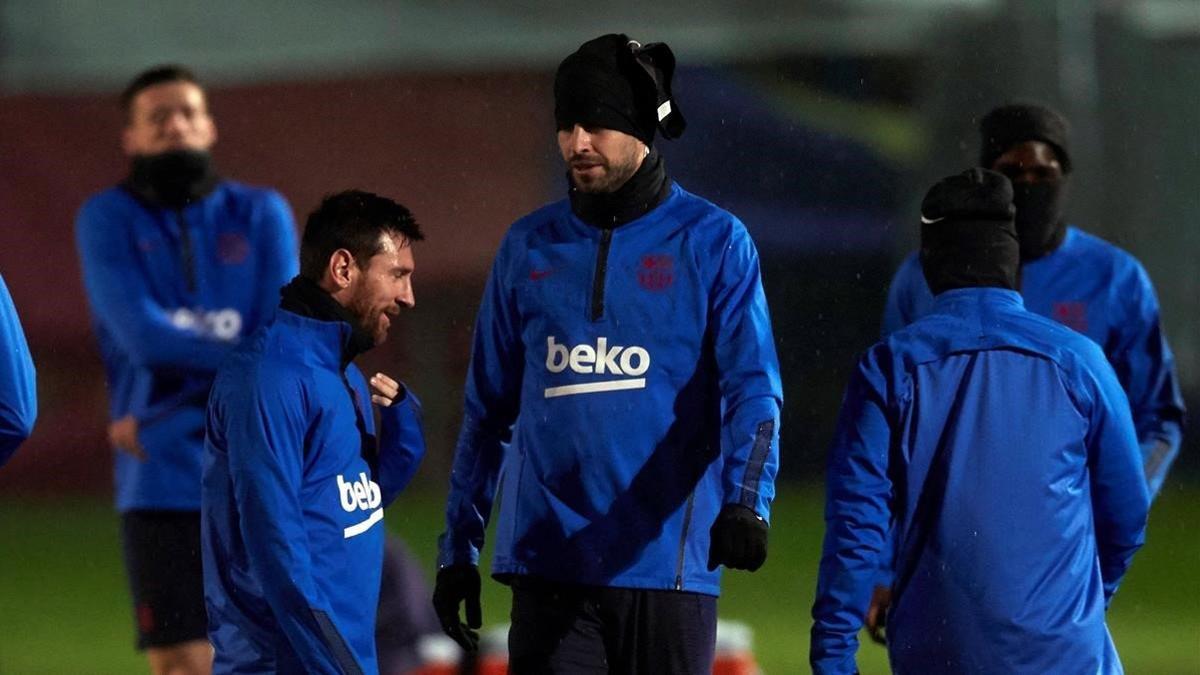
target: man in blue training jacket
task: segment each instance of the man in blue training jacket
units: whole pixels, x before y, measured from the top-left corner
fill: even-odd
[[[0,276],[0,466],[4,465],[19,446],[31,434],[37,415],[36,371],[17,312],[4,280]]]
[[[124,182],[90,198],[78,213],[76,233],[84,284],[107,377],[111,423],[108,436],[115,450],[116,508],[120,512],[124,554],[134,605],[138,648],[145,650],[153,673],[200,674],[210,672],[211,648],[207,643],[199,539],[200,486],[205,404],[215,370],[233,346],[268,320],[275,311],[278,291],[296,271],[296,234],[290,208],[279,193],[222,179],[214,172],[209,152],[218,134],[196,75],[182,66],[160,66],[141,73],[125,89],[120,100],[127,119],[121,143],[132,164]]]
[[[922,202],[921,266],[936,299],[928,314],[873,346],[860,360],[846,392],[828,465],[825,539],[813,617],[810,659],[815,674],[855,674],[857,639],[885,551],[894,550],[894,580],[887,644],[894,673],[1121,673],[1121,666],[1105,623],[1105,611],[1144,536],[1149,498],[1130,407],[1114,372],[1098,346],[1080,334],[1025,309],[1018,291],[1018,232],[1013,223],[1012,186],[1005,176],[981,168],[936,183]]]
[[[1132,254],[1066,223],[1064,214],[1067,188],[1072,165],[1068,149],[1068,123],[1057,112],[1035,104],[1011,104],[994,109],[981,119],[981,165],[1009,176],[1014,188],[1015,221],[1019,239],[1021,260],[1019,289],[1029,311],[1055,320],[1089,337],[1103,349],[1129,400],[1138,435],[1149,493],[1155,499],[1180,448],[1185,409],[1173,357],[1161,325],[1158,301],[1148,274]],[[923,277],[919,257],[915,252],[902,263],[891,285],[883,318],[884,336],[929,313],[934,303],[933,296]],[[888,603],[888,575],[884,573],[868,616],[868,627],[878,642]]]
[[[302,242],[300,274],[283,289],[280,310],[272,321],[244,342],[218,371],[208,406],[204,460],[202,528],[205,594],[216,673],[300,673],[350,675],[378,673],[374,634],[384,546],[383,510],[410,481],[425,451],[418,400],[406,388],[380,372],[367,381],[351,360],[385,340],[393,316],[414,305],[412,245],[424,238],[410,211],[393,201],[367,192],[348,191],[328,196],[308,218]],[[381,418],[377,435],[374,412]]]
[[[1015,220],[1021,247],[1020,291],[1029,310],[1057,321],[1089,337],[1103,349],[1129,399],[1138,433],[1150,495],[1156,496],[1180,448],[1184,407],[1172,354],[1162,330],[1156,293],[1144,268],[1130,253],[1068,224],[1064,215],[1067,184],[1071,169],[1067,122],[1055,111],[1036,105],[1005,105],[992,110],[981,120],[981,165],[1009,176],[1014,186]],[[922,276],[920,261],[915,253],[905,260],[892,283],[883,319],[885,336],[930,312],[934,299]]]
[[[754,571],[766,560],[769,511],[777,468],[781,387],[770,321],[755,246],[738,218],[674,184],[652,142],[657,129],[667,138],[679,137],[685,123],[670,89],[675,57],[664,43],[643,45],[612,33],[587,42],[560,64],[554,86],[558,145],[568,169],[569,196],[515,222],[500,245],[478,315],[466,387],[464,421],[456,448],[434,599],[444,629],[468,649],[474,648],[480,618],[478,559],[494,500],[500,502],[492,574],[513,589],[510,665],[515,673],[711,673],[721,565]],[[458,615],[465,602],[466,624]]]

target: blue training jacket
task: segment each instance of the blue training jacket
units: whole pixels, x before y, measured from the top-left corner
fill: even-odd
[[[466,387],[464,419],[451,474],[446,533],[441,537],[439,564],[477,563],[494,497],[500,501],[492,572],[498,578],[523,573],[561,582],[620,587],[682,590],[719,594],[719,572],[706,569],[710,528],[723,504],[743,504],[768,519],[777,468],[781,383],[757,253],[742,223],[730,214],[674,185],[666,200],[650,212],[615,229],[602,230],[578,220],[564,199],[516,221],[500,246],[478,315]]]
[[[294,223],[287,202],[276,192],[222,180],[211,194],[179,211],[147,205],[123,187],[113,187],[89,199],[79,212],[75,234],[96,337],[106,371],[111,419],[132,415],[139,423],[139,438],[147,457],[143,462],[125,453],[115,454],[116,506],[122,512],[133,509],[199,510],[205,403],[214,373],[233,345],[269,320],[279,302],[279,290],[297,273],[297,243]]]
[[[1070,226],[1060,247],[1045,257],[1021,265],[1021,291],[1027,310],[1051,318],[1086,335],[1103,349],[1128,397],[1138,433],[1150,494],[1156,497],[1181,446],[1184,404],[1171,350],[1162,331],[1157,297],[1147,272],[1133,256],[1110,243]],[[927,314],[933,306],[933,297],[924,278],[918,255],[913,253],[903,262],[892,283],[883,319],[883,331],[885,336]]]
[[[31,434],[37,414],[36,370],[15,307],[2,276],[0,276],[0,466],[4,465],[23,441]]]
[[[828,467],[825,541],[813,614],[811,661],[815,673],[854,673],[857,636],[877,578],[880,554],[894,541],[896,556],[892,606],[887,621],[889,657],[895,673],[1121,673],[1120,663],[1105,624],[1105,609],[1144,537],[1149,500],[1130,409],[1115,375],[1099,348],[1085,337],[1023,309],[1021,297],[1013,290],[973,288],[952,290],[939,295],[928,315],[873,346],[860,360],[845,395]]]
[[[411,479],[425,451],[419,403],[410,391],[386,409],[371,405],[366,381],[355,365],[343,366],[342,353],[352,330],[348,323],[311,319],[280,309],[275,320],[241,345],[218,371],[209,402],[203,476],[202,540],[205,594],[211,641],[215,650],[214,673],[296,673],[353,675],[378,672],[374,636],[384,543],[383,510]],[[368,461],[364,447],[378,446],[377,462]],[[376,440],[372,406],[380,411],[380,433]]]

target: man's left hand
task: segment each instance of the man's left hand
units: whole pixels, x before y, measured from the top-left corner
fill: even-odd
[[[119,451],[127,453],[140,461],[146,461],[146,453],[138,438],[139,426],[137,419],[130,414],[122,418],[111,422],[107,430],[110,446]]]
[[[374,403],[383,407],[389,407],[402,392],[402,390],[398,382],[383,373],[376,373],[369,381],[371,392],[371,399]]]
[[[733,569],[741,569],[753,572],[763,565],[767,556],[768,525],[753,509],[737,504],[727,504],[718,515],[710,531],[710,548],[708,560],[708,570],[715,570],[717,566],[722,564]]]

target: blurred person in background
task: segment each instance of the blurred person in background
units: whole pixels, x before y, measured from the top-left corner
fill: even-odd
[[[428,665],[423,643],[429,641],[447,645],[453,654],[457,654],[457,648],[442,631],[440,623],[429,600],[431,589],[422,564],[398,536],[389,533],[385,539],[375,632],[379,669],[381,675],[404,675],[423,672],[421,668]]]
[[[1055,320],[1089,337],[1104,350],[1129,400],[1141,447],[1143,468],[1151,498],[1157,497],[1181,444],[1184,405],[1173,357],[1163,332],[1156,293],[1148,275],[1136,258],[1110,243],[1066,223],[1066,201],[1071,169],[1067,121],[1054,110],[1035,104],[1009,104],[992,109],[980,122],[982,166],[1007,175],[1013,183],[1021,261],[1019,285],[1027,310]],[[935,300],[924,278],[919,257],[915,252],[904,261],[892,282],[883,319],[884,336],[931,312]],[[885,621],[889,590],[886,572],[873,600],[868,625],[878,641]]]
[[[138,648],[146,651],[152,673],[209,673],[213,653],[207,641],[200,553],[200,488],[205,404],[216,368],[234,346],[274,315],[280,289],[296,272],[296,233],[289,206],[279,193],[223,179],[215,171],[209,152],[218,134],[197,76],[182,66],[168,65],[145,70],[128,85],[119,99],[126,118],[121,144],[130,161],[130,173],[121,183],[90,198],[78,213],[76,233],[83,280],[106,373],[111,421],[108,435],[115,450],[116,507],[120,514],[124,556],[132,595]]]
[[[860,360],[846,392],[828,464],[825,538],[813,618],[810,659],[815,674],[855,674],[857,638],[878,575],[881,555],[895,556],[887,643],[892,669],[898,673],[1119,673],[1123,670],[1105,623],[1105,611],[1143,538],[1150,500],[1129,404],[1113,369],[1098,346],[1083,335],[1025,309],[1019,292],[1019,231],[1013,223],[1013,186],[1004,175],[979,168],[934,184],[921,204],[921,271],[936,300],[925,316],[874,345]]]
[[[203,479],[202,532],[205,594],[216,673],[327,673],[333,675],[377,674],[375,626],[384,551],[383,510],[410,481],[425,451],[419,401],[405,386],[380,372],[368,381],[352,359],[385,341],[394,316],[415,305],[413,245],[424,238],[417,223],[403,205],[374,194],[351,190],[328,196],[308,218],[302,242],[300,274],[285,287],[276,317],[237,348],[217,373],[208,407]]]
[[[676,139],[685,123],[670,88],[676,60],[666,44],[641,45],[624,35],[609,34],[587,42],[559,65],[554,86],[557,140],[568,174],[568,196],[515,222],[500,245],[479,311],[466,386],[464,419],[455,454],[433,603],[447,633],[472,650],[481,624],[479,558],[494,499],[500,503],[492,575],[513,588],[509,656],[513,673],[711,673],[721,566],[754,571],[766,560],[769,508],[774,495],[782,395],[773,337],[755,246],[738,218],[674,184],[653,141],[656,132]]]
[[[37,415],[37,398],[36,371],[16,309],[2,276],[0,276],[0,466],[4,465],[16,450],[31,434]]]

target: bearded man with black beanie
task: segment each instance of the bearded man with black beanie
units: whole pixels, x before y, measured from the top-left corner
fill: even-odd
[[[88,199],[77,216],[76,238],[93,326],[106,369],[111,423],[107,434],[115,451],[116,508],[120,512],[124,555],[132,594],[138,648],[145,650],[153,673],[209,673],[213,654],[207,638],[200,550],[201,462],[204,439],[205,405],[217,366],[238,342],[274,316],[280,288],[297,273],[297,241],[291,210],[280,193],[223,179],[215,172],[209,152],[218,137],[204,91],[194,73],[180,65],[154,67],[135,77],[119,99],[126,119],[121,142],[131,166],[126,180]]]
[[[861,357],[847,389],[829,457],[825,537],[813,617],[810,658],[814,674],[856,674],[857,638],[882,565],[894,572],[887,641],[893,673],[1123,673],[1105,622],[1105,612],[1144,535],[1150,500],[1130,407],[1114,370],[1099,347],[1087,337],[1026,309],[1019,293],[1019,230],[1013,225],[1013,187],[1004,175],[981,168],[941,180],[928,191],[921,208],[921,271],[935,301],[925,316],[890,334]]]
[[[671,87],[676,59],[666,44],[642,44],[614,33],[589,41],[561,62],[553,85],[559,148],[567,168],[567,197],[516,221],[500,245],[478,315],[466,388],[464,419],[455,454],[434,601],[445,632],[473,650],[481,622],[479,556],[494,502],[499,502],[492,576],[513,588],[509,653],[513,673],[711,673],[721,566],[755,571],[766,559],[769,510],[774,493],[782,396],[774,343],[755,247],[739,219],[673,183],[653,142],[656,135],[676,139],[686,126]]]

